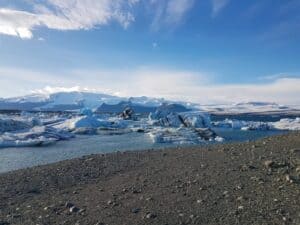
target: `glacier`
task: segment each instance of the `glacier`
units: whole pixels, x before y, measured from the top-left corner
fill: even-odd
[[[271,130],[300,130],[300,118],[283,118],[274,122],[264,122],[233,119],[211,120],[211,113],[229,113],[234,114],[240,112],[263,112],[267,110],[274,112],[290,110],[291,108],[273,103],[267,103],[251,102],[220,106],[220,105],[203,106],[187,102],[173,101],[168,101],[162,98],[134,97],[127,98],[98,93],[80,92],[60,92],[46,95],[42,94],[35,94],[16,98],[0,99],[0,110],[6,110],[0,114],[0,147],[17,147],[50,145],[62,140],[69,140],[79,135],[120,135],[132,132],[142,133],[155,143],[195,144],[209,142],[221,142],[225,140],[214,131],[219,128],[239,130],[243,131],[260,130],[264,131]]]

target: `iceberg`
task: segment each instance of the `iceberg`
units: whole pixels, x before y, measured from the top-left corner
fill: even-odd
[[[148,134],[153,142],[154,143],[171,143],[180,145],[185,144],[197,144],[202,143],[206,141],[217,141],[219,142],[224,140],[224,139],[218,136],[217,136],[215,132],[208,128],[203,128],[191,129],[183,127],[177,128],[169,128],[157,127],[148,133]]]
[[[149,116],[149,122],[151,125],[167,127],[178,127],[182,126],[187,127],[201,128],[210,127],[210,118],[208,114],[200,111],[192,111],[181,105],[177,104],[164,104],[157,108],[157,109],[154,113],[150,113]]]
[[[31,126],[27,122],[23,121],[17,120],[6,118],[7,119],[0,118],[0,133],[16,131],[30,128]]]
[[[1,135],[0,138],[0,147],[23,147],[36,146],[47,145],[52,144],[60,140],[67,140],[75,136],[65,131],[64,131],[56,129],[52,127],[43,126],[39,126],[37,127],[33,127],[33,128],[26,131],[15,132],[13,133],[7,132]]]
[[[79,128],[97,128],[102,126],[106,127],[111,125],[110,124],[108,121],[101,121],[96,118],[97,117],[91,116],[78,116],[80,117],[75,117],[67,120],[60,124],[55,126],[56,128],[72,131]]]
[[[212,125],[213,127],[228,128],[240,130],[271,130],[272,128],[271,124],[267,122],[246,121],[238,120],[224,119],[226,120],[222,121],[212,122]]]
[[[284,118],[286,119],[281,119],[281,120],[277,122],[273,122],[272,125],[275,129],[282,130],[288,130],[299,131],[300,129],[300,118],[298,117],[294,119]]]

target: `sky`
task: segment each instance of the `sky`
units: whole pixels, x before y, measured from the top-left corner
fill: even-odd
[[[129,0],[0,0],[0,97],[9,97],[54,90],[88,90],[124,96],[149,96],[190,101],[206,104],[254,101],[265,101],[283,104],[300,104],[300,0]]]

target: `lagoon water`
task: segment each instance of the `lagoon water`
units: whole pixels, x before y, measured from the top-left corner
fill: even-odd
[[[50,146],[15,148],[8,148],[0,149],[0,173],[11,171],[34,166],[47,164],[73,158],[77,158],[85,155],[114,152],[119,151],[131,151],[163,148],[168,147],[175,147],[178,145],[170,144],[154,144],[148,136],[147,134],[137,133],[131,133],[127,134],[110,136],[106,135],[84,136],[77,136],[76,138],[66,141],[62,141]],[[224,137],[227,142],[244,141],[253,140],[272,135],[283,133],[282,131],[245,131],[229,129],[217,129],[216,131],[218,135]],[[214,144],[214,142],[207,142],[204,144]]]

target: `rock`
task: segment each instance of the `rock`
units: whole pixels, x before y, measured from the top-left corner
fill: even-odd
[[[11,224],[5,221],[0,221],[0,225],[8,225]]]
[[[148,201],[152,201],[154,199],[151,197],[149,197],[144,200]]]
[[[292,183],[293,183],[293,180],[291,176],[290,175],[286,175],[285,178],[287,182]]]
[[[237,201],[242,201],[244,198],[241,196],[240,195],[237,199]]]
[[[73,206],[69,208],[69,211],[72,213],[76,213],[80,211],[80,209],[75,206]]]
[[[66,202],[65,206],[66,208],[70,208],[74,206],[74,204],[70,202]]]
[[[135,208],[131,210],[131,212],[137,214],[135,213],[139,213],[141,209],[139,208]]]
[[[270,168],[274,165],[274,162],[272,160],[268,160],[264,162],[265,167]]]
[[[141,190],[133,189],[132,192],[134,194],[138,194],[142,192]]]
[[[145,217],[147,219],[153,219],[157,217],[156,214],[151,213],[147,213]]]
[[[240,205],[239,207],[238,205],[238,210],[240,211],[244,209],[244,206]]]
[[[107,203],[107,205],[112,205],[114,202],[112,200],[108,200]]]
[[[300,156],[300,149],[291,149],[291,153],[295,154],[299,154]]]

